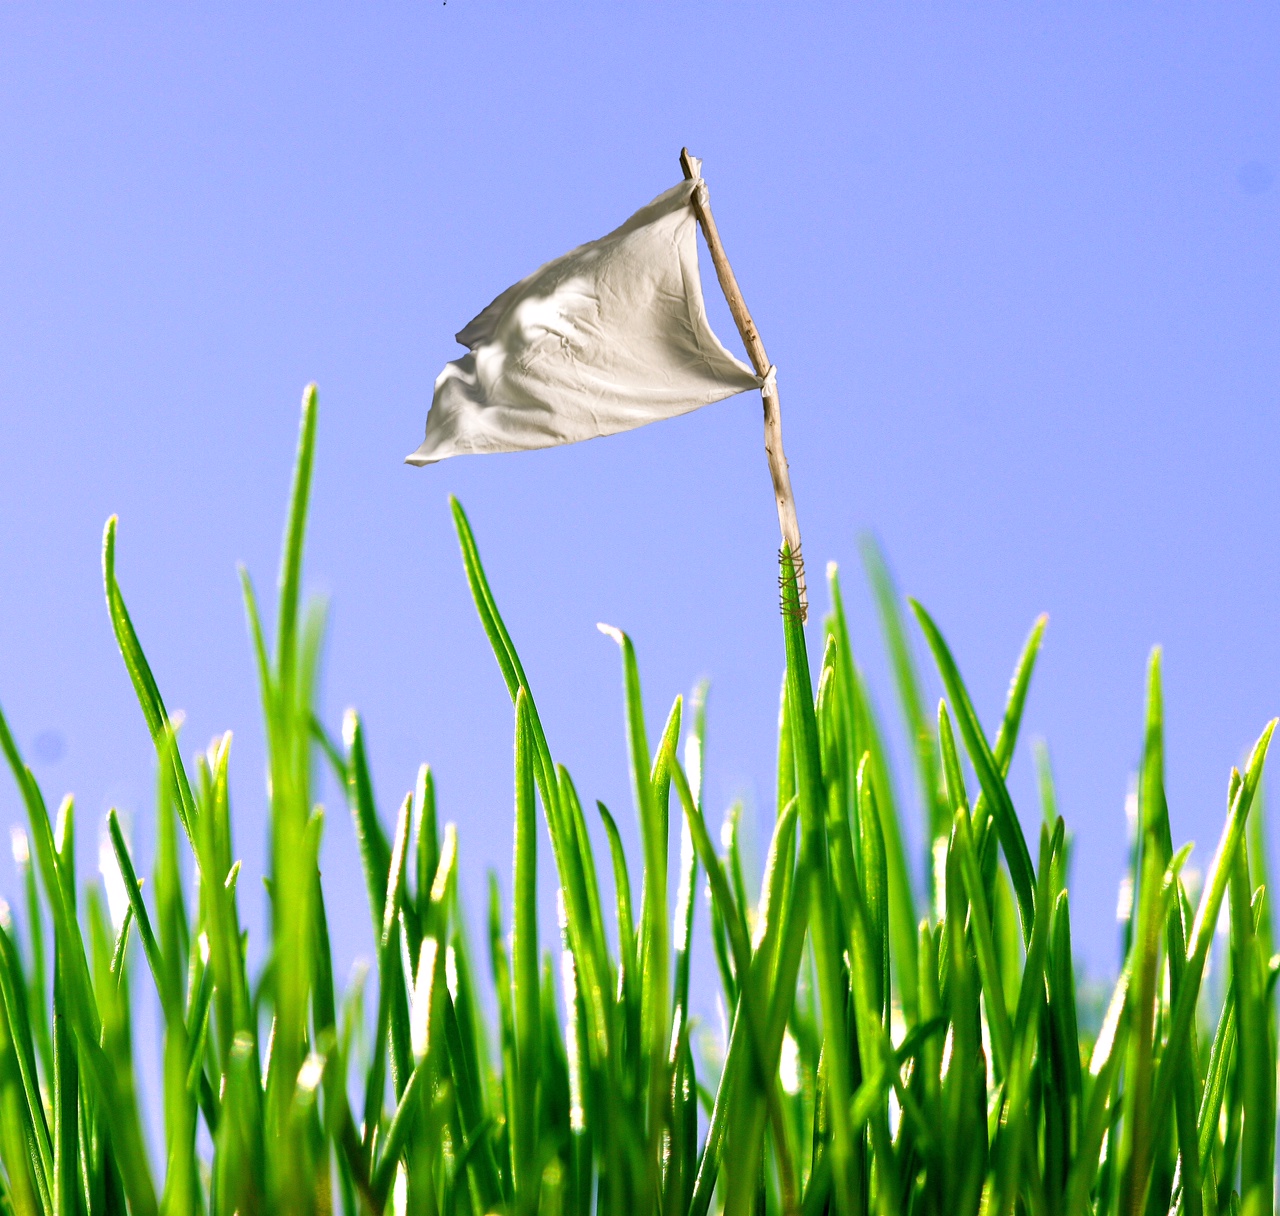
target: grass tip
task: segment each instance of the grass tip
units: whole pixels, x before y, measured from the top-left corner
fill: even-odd
[[[118,524],[118,515],[114,513],[109,516],[104,525],[102,545],[103,549],[102,558],[105,577],[109,584],[113,580],[114,554],[115,543]]]
[[[28,865],[30,861],[30,843],[25,829],[20,826],[12,826],[11,831],[11,849],[14,862],[20,869]]]
[[[456,863],[458,849],[456,823],[448,822],[445,826],[440,853],[440,859],[432,885],[430,896],[432,903],[443,904],[447,894],[449,881]]]
[[[106,896],[109,916],[112,924],[118,931],[122,923],[129,905],[129,897],[110,836],[109,832],[103,831],[99,839],[98,866]]]
[[[603,634],[611,638],[620,646],[624,644],[625,638],[625,634],[620,630],[615,627],[601,622],[597,622],[597,629]]]

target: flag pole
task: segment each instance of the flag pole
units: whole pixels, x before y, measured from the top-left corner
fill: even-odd
[[[807,596],[800,534],[788,466],[783,447],[778,389],[760,335],[750,314],[723,246],[711,211],[705,183],[694,190],[692,202],[696,217],[703,232],[719,282],[756,374],[767,381],[762,388],[765,444],[783,541],[793,558],[802,620],[807,620]],[[680,162],[686,179],[701,182],[701,160],[682,148]]]

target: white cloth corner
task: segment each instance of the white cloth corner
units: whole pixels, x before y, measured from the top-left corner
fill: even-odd
[[[453,455],[535,449],[613,434],[686,412],[767,383],[726,349],[709,326],[699,277],[695,217],[690,200],[699,182],[686,180],[658,197],[610,234],[568,252],[505,291],[456,336],[470,352],[447,365],[437,379],[423,443],[406,462],[423,466]]]

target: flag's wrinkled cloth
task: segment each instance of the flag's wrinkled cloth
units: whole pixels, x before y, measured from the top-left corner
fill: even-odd
[[[764,383],[718,341],[707,320],[698,271],[696,225],[691,199],[697,181],[685,181],[660,196],[614,231],[547,264],[502,294],[456,336],[471,352],[447,365],[437,380],[423,443],[406,461],[421,466],[457,454],[537,449],[617,433],[697,408]]]

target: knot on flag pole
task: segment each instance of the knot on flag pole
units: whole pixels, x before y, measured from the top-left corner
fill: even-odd
[[[771,364],[761,381],[760,386],[763,397],[776,397],[777,393],[776,372],[777,372],[776,365]]]

